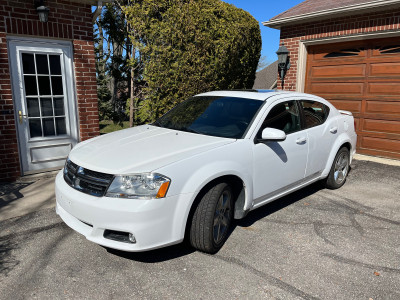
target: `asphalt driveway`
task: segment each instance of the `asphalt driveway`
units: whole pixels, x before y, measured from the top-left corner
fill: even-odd
[[[354,161],[347,183],[340,190],[330,191],[313,185],[250,213],[246,218],[238,222],[227,242],[220,252],[215,255],[206,255],[181,245],[144,253],[126,253],[108,250],[89,241],[65,225],[52,209],[43,209],[34,213],[0,222],[0,299],[119,299],[123,298],[140,299],[367,299],[400,299],[400,167],[384,165],[366,161]]]

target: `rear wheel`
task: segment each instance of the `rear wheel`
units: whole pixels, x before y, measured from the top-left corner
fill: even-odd
[[[325,187],[332,189],[336,189],[341,187],[345,183],[349,170],[349,166],[350,158],[349,151],[346,147],[342,147],[338,152],[335,158],[329,174],[325,182]]]
[[[216,253],[223,245],[228,237],[229,231],[233,217],[233,195],[231,187],[226,183],[222,182],[210,187],[202,197],[198,205],[195,210],[191,223],[190,230],[190,243],[194,248],[207,253]]]

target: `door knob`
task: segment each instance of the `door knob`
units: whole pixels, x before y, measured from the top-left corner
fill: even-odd
[[[23,122],[23,118],[26,117],[28,116],[26,115],[21,113],[23,112],[20,110],[19,111],[19,123],[22,124]]]

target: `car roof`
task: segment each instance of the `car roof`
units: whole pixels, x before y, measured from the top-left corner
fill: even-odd
[[[248,89],[250,90],[231,90],[213,91],[199,94],[195,96],[221,96],[232,97],[252,99],[264,101],[273,96],[279,95],[292,96],[304,96],[316,98],[321,98],[308,94],[294,92],[278,90],[254,90]]]

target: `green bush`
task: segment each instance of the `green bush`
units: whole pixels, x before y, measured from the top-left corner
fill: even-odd
[[[261,48],[261,36],[258,22],[247,12],[219,0],[143,0],[141,1],[131,1],[130,5],[123,7],[128,21],[132,29],[130,36],[133,44],[140,52],[144,64],[143,77],[147,85],[144,91],[144,99],[141,103],[138,115],[142,122],[151,121],[160,116],[177,104],[194,94],[214,90],[252,88]]]

